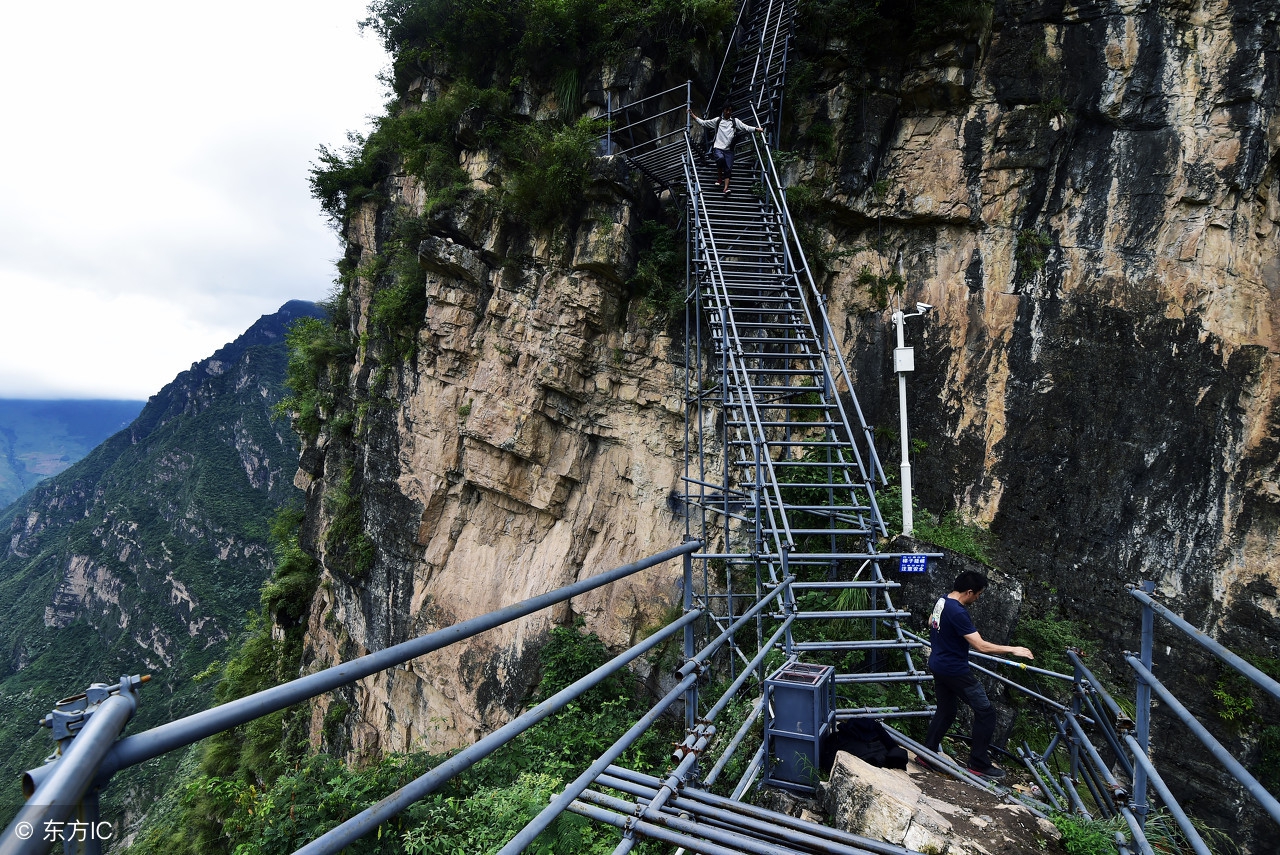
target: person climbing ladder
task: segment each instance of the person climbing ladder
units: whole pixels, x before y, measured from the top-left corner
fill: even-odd
[[[716,129],[712,153],[717,165],[718,181],[723,181],[723,193],[728,195],[733,163],[733,144],[737,131],[753,131],[763,133],[764,127],[752,127],[733,117],[731,107],[725,106],[720,119],[702,119],[690,109],[689,114],[698,124],[707,129]]]

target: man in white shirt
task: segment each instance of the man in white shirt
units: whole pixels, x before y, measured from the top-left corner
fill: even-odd
[[[733,117],[730,107],[726,106],[720,119],[701,119],[692,110],[688,111],[694,120],[703,127],[709,129],[714,128],[716,132],[712,153],[717,165],[719,180],[723,180],[723,193],[728,195],[733,162],[733,144],[737,131],[754,131],[763,133],[763,127],[752,127]]]

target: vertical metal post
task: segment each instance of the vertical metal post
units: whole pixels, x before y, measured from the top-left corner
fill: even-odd
[[[688,614],[693,608],[693,597],[692,593],[693,577],[693,561],[691,553],[686,553],[683,558],[683,613]],[[685,711],[686,729],[691,731],[696,723],[698,702],[697,681],[690,685],[685,695]],[[686,662],[692,659],[695,653],[695,640],[693,622],[686,624],[684,631],[684,658]]]
[[[897,370],[900,413],[900,430],[901,452],[900,477],[902,508],[902,533],[909,536],[914,528],[912,500],[912,487],[908,432],[906,385],[906,371]],[[896,328],[897,354],[905,350],[904,322],[906,316],[899,310],[893,313],[892,320]]]
[[[781,557],[781,571],[784,582],[784,592],[782,597],[784,616],[789,617],[796,613],[794,592],[791,586],[791,575],[789,565],[789,556],[792,547],[789,543],[782,547]],[[788,623],[786,627],[784,646],[785,652],[788,658],[795,655],[793,646],[794,642],[791,623]]]
[[[613,153],[611,140],[612,122],[611,91],[606,90],[606,113],[607,117],[606,130],[606,140],[605,155],[611,155]]]
[[[1143,753],[1150,757],[1149,738],[1151,703],[1151,686],[1138,674],[1136,694],[1136,715],[1135,738]],[[1143,824],[1149,811],[1148,794],[1148,776],[1142,762],[1135,763],[1133,782],[1133,810],[1139,822]],[[1154,610],[1145,602],[1142,606],[1140,661],[1149,672],[1152,668],[1154,637]],[[1142,581],[1140,588],[1147,594],[1154,592],[1154,582]]]
[[[692,102],[691,99],[691,80],[686,79],[686,101],[685,124],[685,132],[688,136],[691,131],[691,124],[690,115]]]

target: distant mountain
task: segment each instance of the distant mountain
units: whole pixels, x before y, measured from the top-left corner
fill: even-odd
[[[146,402],[114,400],[36,400],[0,399],[0,511],[41,480],[61,472],[82,458],[103,440],[127,426],[141,411]]]
[[[209,705],[214,681],[198,676],[221,658],[259,599],[259,589],[274,564],[268,531],[276,510],[293,498],[298,446],[287,420],[273,418],[273,407],[282,399],[287,356],[285,331],[296,318],[323,315],[318,305],[294,301],[256,322],[242,336],[181,374],[150,399],[134,421],[63,472],[39,484],[0,515],[0,747],[0,804],[18,804],[19,771],[39,763],[53,744],[34,724],[58,699],[82,691],[92,681],[114,682],[122,673],[150,673],[131,732]],[[126,782],[137,799],[162,786],[170,761],[154,761]],[[113,784],[106,795],[119,797],[124,787]]]

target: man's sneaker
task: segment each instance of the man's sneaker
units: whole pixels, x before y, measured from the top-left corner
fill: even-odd
[[[986,780],[995,781],[1003,779],[1007,774],[1004,770],[993,764],[985,770],[981,771],[971,768],[968,769],[969,772]]]

